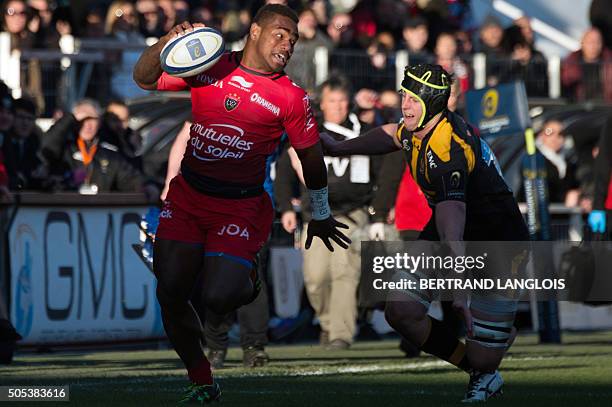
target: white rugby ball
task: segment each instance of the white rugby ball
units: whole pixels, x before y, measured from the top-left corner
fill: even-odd
[[[161,68],[170,75],[183,78],[196,75],[208,69],[214,65],[224,53],[225,49],[225,44],[222,35],[217,30],[207,27],[202,27],[172,39],[165,45],[160,54]]]

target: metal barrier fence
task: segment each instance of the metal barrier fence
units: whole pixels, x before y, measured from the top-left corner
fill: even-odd
[[[571,208],[559,203],[550,203],[549,208],[551,219],[551,240],[555,241],[564,242],[573,241],[578,242],[582,240],[584,233],[584,229],[586,225],[584,218],[585,214],[581,208]],[[527,212],[527,203],[519,203],[520,209],[524,216]]]
[[[22,93],[28,93],[36,99],[44,117],[49,117],[55,109],[70,106],[75,100],[87,96],[104,103],[113,97],[128,98],[147,94],[132,82],[132,69],[144,47],[143,45],[110,40],[75,39],[69,36],[61,39],[61,50],[11,50],[8,34],[0,33],[0,79],[13,89],[13,96],[20,97]],[[290,65],[289,70],[298,72],[292,79],[309,89],[322,82],[334,71],[340,71],[350,79],[355,90],[364,87],[383,89],[393,89],[398,87],[402,77],[404,68],[410,61],[410,55],[405,51],[389,53],[379,58],[370,57],[365,50],[349,50],[341,49],[330,51],[321,47],[310,55],[294,55],[298,70]],[[463,60],[469,88],[481,88],[488,85],[516,80],[524,80],[529,97],[548,97],[554,99],[564,96],[573,99],[573,86],[562,87],[561,78],[562,70],[560,58],[536,59],[524,65],[510,59],[487,60],[484,54],[467,55]],[[598,69],[578,69],[584,87],[592,93],[604,88],[606,83],[612,81],[612,67],[602,67]]]
[[[142,195],[128,194],[104,194],[97,196],[80,196],[76,194],[46,194],[26,193],[19,195],[19,206],[0,205],[0,298],[20,333],[24,334],[26,344],[49,343],[96,342],[163,337],[163,329],[154,292],[155,283],[152,275],[131,249],[131,245],[139,241],[139,223],[148,206]],[[572,239],[572,229],[581,230],[582,215],[579,211],[552,204],[550,208],[555,219],[554,238],[561,241]],[[276,247],[292,245],[292,238],[275,222],[272,245]],[[522,304],[522,311],[529,311],[527,304]],[[579,326],[570,321],[566,326]]]

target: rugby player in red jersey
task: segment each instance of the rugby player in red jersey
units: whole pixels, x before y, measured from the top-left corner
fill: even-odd
[[[284,131],[301,160],[313,208],[313,220],[308,232],[307,249],[315,236],[320,237],[329,249],[333,250],[330,240],[347,249],[350,240],[337,228],[347,228],[331,216],[327,196],[327,176],[316,124],[307,94],[283,73],[298,38],[297,16],[290,8],[280,5],[265,5],[255,15],[243,51],[225,53],[213,67],[198,75],[183,79],[167,75],[160,67],[160,53],[165,44],[174,37],[193,30],[193,26],[187,21],[175,27],[155,44],[145,50],[134,68],[134,80],[143,89],[176,91],[190,88],[192,101],[192,123],[189,141],[181,165],[181,173],[171,181],[161,214],[154,249],[154,271],[158,281],[157,294],[167,335],[187,369],[191,384],[183,400],[205,403],[220,398],[220,389],[212,377],[209,363],[200,345],[199,321],[189,301],[197,278],[202,278],[202,302],[216,314],[225,314],[249,302],[254,296],[255,288],[253,260],[269,235],[273,217],[271,201],[263,189],[266,157],[274,151]]]

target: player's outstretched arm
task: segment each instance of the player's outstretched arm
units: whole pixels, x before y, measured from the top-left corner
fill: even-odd
[[[397,129],[397,124],[387,124],[382,126],[375,128],[358,137],[349,140],[341,141],[336,141],[333,137],[326,133],[320,133],[321,142],[326,155],[331,156],[360,155],[381,155],[393,152],[402,148],[395,136]]]
[[[160,54],[165,45],[173,38],[186,33],[192,31],[197,27],[204,27],[204,24],[197,23],[193,25],[186,21],[174,27],[165,35],[160,38],[158,42],[149,47],[144,50],[136,64],[133,71],[133,79],[138,86],[146,90],[155,90],[157,86],[157,82],[163,72],[161,67],[160,58]]]
[[[312,219],[308,226],[307,237],[305,245],[307,250],[310,246],[315,236],[319,237],[330,251],[334,251],[330,239],[346,250],[351,241],[348,237],[341,232],[339,228],[348,229],[348,226],[335,220],[332,216],[328,201],[327,178],[326,168],[324,163],[322,149],[320,143],[316,143],[315,145],[302,149],[295,150],[300,160],[303,170],[304,180],[309,192],[310,200],[312,211]]]

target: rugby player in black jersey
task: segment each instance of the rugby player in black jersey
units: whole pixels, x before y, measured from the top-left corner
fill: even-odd
[[[387,124],[372,130],[361,137],[339,143],[323,133],[321,137],[327,155],[336,156],[362,154],[371,155],[387,153],[403,149],[413,177],[427,198],[433,212],[431,219],[420,235],[420,239],[448,242],[455,255],[461,255],[462,246],[453,243],[465,241],[527,241],[529,237],[526,225],[510,189],[505,182],[496,159],[490,148],[458,114],[448,111],[447,102],[450,95],[452,77],[439,65],[422,64],[406,67],[400,91],[402,98],[402,118],[399,123]],[[502,392],[503,381],[497,368],[517,331],[512,327],[518,302],[481,293],[472,293],[470,302],[458,295],[452,304],[466,322],[467,340],[465,344],[458,339],[451,328],[427,314],[432,299],[430,292],[415,290],[389,293],[386,306],[386,318],[392,327],[422,350],[449,362],[471,374],[464,402],[483,401]],[[513,260],[522,260],[527,253],[514,249]],[[424,278],[418,271],[410,279]]]

